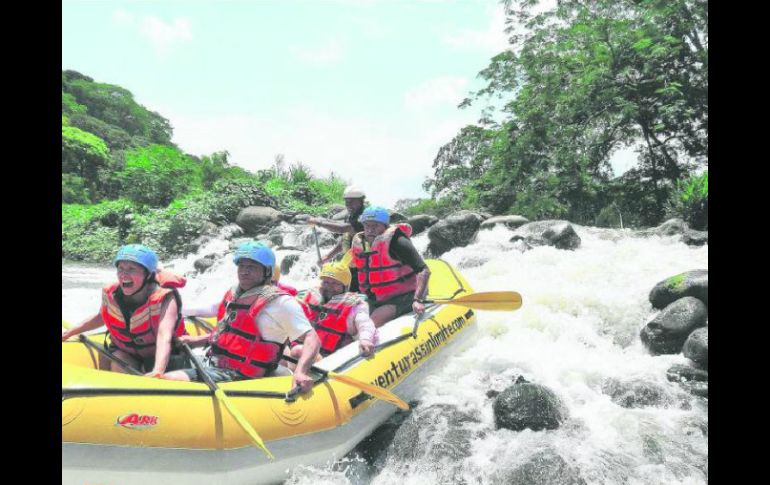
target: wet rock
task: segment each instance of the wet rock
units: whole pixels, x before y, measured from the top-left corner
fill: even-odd
[[[207,221],[201,225],[200,233],[203,235],[212,236],[217,235],[219,231],[220,227],[211,222]]]
[[[454,406],[441,404],[425,407],[419,407],[412,412],[395,433],[392,445],[389,450],[389,459],[401,462],[414,460],[419,458],[421,462],[442,462],[435,465],[445,467],[449,463],[462,468],[462,460],[471,455],[471,440],[474,436],[467,428],[467,423],[479,423],[478,417],[460,410]]]
[[[297,215],[293,217],[292,222],[295,224],[305,224],[307,220],[311,217],[313,217],[309,214],[303,213],[301,214],[297,214]]]
[[[446,252],[456,247],[462,247],[466,246],[473,241],[478,233],[480,225],[483,219],[479,214],[469,211],[459,211],[438,222],[429,229],[428,236],[430,242],[428,246],[428,250],[435,258]]]
[[[420,233],[432,226],[438,222],[438,218],[434,216],[430,215],[416,215],[408,218],[407,223],[412,227],[413,231],[413,236]]]
[[[313,232],[312,226],[301,229],[300,233],[295,235],[293,239],[296,246],[308,250],[315,251],[316,243],[316,236]],[[337,242],[337,238],[340,236],[323,229],[317,229],[316,231],[319,247],[334,246]]]
[[[659,406],[672,404],[672,400],[667,397],[665,390],[657,384],[640,380],[633,380],[624,382],[616,379],[610,378],[605,381],[602,386],[602,392],[611,397],[612,401],[621,406],[627,408],[639,408],[649,406]]]
[[[642,341],[653,354],[675,354],[681,352],[687,338],[694,329],[705,326],[707,317],[707,308],[701,300],[689,296],[680,299],[669,305],[641,330],[640,335]]]
[[[681,384],[694,395],[701,397],[708,398],[708,382],[689,382]]]
[[[295,226],[290,225],[282,221],[278,226],[274,227],[267,233],[266,238],[268,240],[276,247],[282,246],[289,235],[293,235],[296,231]]]
[[[278,211],[271,207],[250,206],[245,208],[240,211],[236,219],[236,224],[242,228],[246,234],[251,235],[266,231],[282,222],[282,214]]]
[[[699,367],[708,369],[708,327],[703,327],[695,330],[689,335],[683,347],[683,355],[696,363]]]
[[[496,216],[486,219],[480,226],[481,229],[491,229],[497,225],[501,224],[511,229],[515,229],[531,221],[522,216],[515,215],[508,215],[504,216]]]
[[[685,272],[668,278],[656,284],[650,293],[649,300],[654,308],[658,309],[662,309],[677,300],[686,296],[694,297],[700,299],[704,304],[708,305],[708,270],[704,269],[698,269]]]
[[[343,211],[346,211],[346,207],[344,205],[340,204],[334,204],[329,207],[329,208],[327,212],[327,217],[332,217],[337,214]]]
[[[210,241],[211,237],[206,235],[202,235],[194,239],[189,242],[189,251],[194,252],[198,251],[202,246]]]
[[[641,234],[646,235],[672,236],[677,234],[682,235],[688,231],[689,227],[687,223],[681,219],[677,218],[673,218],[668,220],[656,227],[641,232]]]
[[[517,431],[527,428],[537,431],[545,429],[557,429],[566,418],[566,410],[556,395],[549,389],[538,384],[528,383],[523,383],[510,386],[497,396],[494,402],[494,409],[495,421],[497,428],[505,428]]]
[[[290,271],[293,266],[300,257],[300,253],[296,254],[290,254],[284,257],[280,264],[280,269],[281,275],[287,275]]]
[[[580,238],[569,221],[559,220],[546,220],[527,223],[515,230],[510,242],[515,242],[519,240],[523,240],[528,244],[532,246],[541,246],[546,245],[555,247],[558,249],[573,250],[579,248],[581,243]]]
[[[684,382],[691,381],[708,382],[708,371],[700,369],[688,365],[676,364],[667,370],[667,379],[672,382]]]
[[[708,231],[703,231],[689,230],[684,233],[682,237],[682,242],[688,245],[693,246],[702,246],[708,243]]]
[[[347,218],[349,214],[347,210],[348,209],[342,209],[344,210],[338,212],[331,216],[331,219],[335,221],[346,221]]]
[[[537,451],[522,465],[518,466],[512,470],[501,472],[494,477],[493,482],[508,485],[586,485],[585,480],[581,478],[579,469],[569,463],[553,449],[547,448]]]
[[[390,215],[390,223],[393,224],[401,222],[406,222],[409,220],[406,216],[399,212],[393,211],[389,211]]]
[[[213,258],[205,257],[196,260],[193,264],[196,270],[200,273],[202,273],[215,264],[215,260]]]
[[[223,238],[227,240],[242,236],[244,232],[242,228],[236,224],[229,224],[223,227],[222,227],[219,234]]]

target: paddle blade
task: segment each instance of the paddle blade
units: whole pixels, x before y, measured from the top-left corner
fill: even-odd
[[[274,461],[274,457],[258,434],[234,405],[229,400],[222,389],[217,388],[214,393],[217,398],[224,406],[249,437],[256,446],[266,453],[267,456]]]
[[[459,305],[480,310],[503,311],[511,311],[519,309],[522,305],[522,297],[518,292],[510,291],[501,291],[499,292],[480,292],[448,300],[431,300],[435,303],[442,303]]]
[[[365,392],[375,397],[386,401],[404,410],[409,410],[409,405],[389,390],[367,383],[351,377],[332,372],[328,372],[328,377],[338,381],[360,389]]]

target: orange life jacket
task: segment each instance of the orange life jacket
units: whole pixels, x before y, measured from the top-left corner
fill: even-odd
[[[149,297],[145,303],[134,311],[128,324],[114,296],[121,284],[114,283],[104,287],[102,293],[101,315],[109,332],[112,342],[120,349],[130,354],[145,358],[155,356],[156,342],[163,303],[170,294],[176,298],[178,314],[175,335],[179,336],[187,334],[181,312],[181,299],[176,289],[185,286],[186,278],[165,270],[160,270],[155,273],[158,287]]]
[[[407,238],[413,233],[410,224],[403,223],[389,226],[385,232],[375,238],[369,251],[364,250],[364,232],[359,233],[353,238],[351,251],[353,256],[353,261],[358,270],[358,275],[359,290],[375,297],[376,302],[386,301],[403,294],[414,291],[416,287],[416,273],[412,268],[391,257],[389,251],[391,241],[398,230]]]
[[[326,303],[321,303],[323,296],[316,290],[308,290],[301,302],[304,311],[315,330],[321,343],[320,353],[324,356],[328,355],[351,342],[353,337],[347,332],[347,321],[354,307],[362,302],[361,298],[354,293],[349,292],[340,294],[333,297]]]
[[[275,369],[282,355],[285,342],[278,343],[262,339],[257,322],[258,315],[270,301],[288,293],[272,285],[258,286],[235,297],[233,289],[228,290],[218,309],[217,320],[217,329],[212,337],[210,353],[213,363],[218,367],[234,370],[246,378],[258,378]]]

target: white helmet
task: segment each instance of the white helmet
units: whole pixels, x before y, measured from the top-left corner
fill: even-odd
[[[356,186],[351,185],[346,188],[343,194],[343,198],[364,198],[365,194],[363,190]]]

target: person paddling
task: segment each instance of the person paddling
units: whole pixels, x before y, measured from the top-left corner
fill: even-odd
[[[310,225],[316,225],[337,234],[342,234],[341,239],[329,253],[319,261],[319,265],[322,265],[333,260],[339,254],[344,254],[350,249],[352,237],[357,233],[363,231],[363,227],[358,219],[364,209],[365,201],[365,192],[358,187],[350,185],[346,188],[343,194],[344,201],[348,214],[344,222],[331,221],[316,217],[310,217],[305,222]]]

